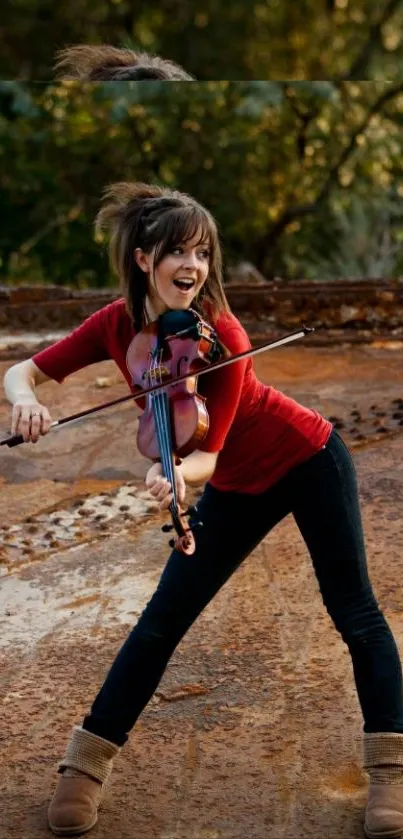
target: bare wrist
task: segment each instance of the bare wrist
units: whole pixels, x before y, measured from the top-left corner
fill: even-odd
[[[35,383],[33,378],[27,371],[23,369],[22,363],[13,366],[6,371],[3,382],[5,394],[11,404],[19,403],[38,402],[34,387]]]
[[[17,403],[22,404],[30,404],[34,403],[39,404],[36,394],[33,392],[28,393],[24,392],[22,393],[17,393],[13,395],[13,401],[15,405]]]

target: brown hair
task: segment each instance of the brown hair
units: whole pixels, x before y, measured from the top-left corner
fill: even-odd
[[[74,45],[66,48],[58,52],[55,67],[57,78],[64,79],[78,79],[90,81],[106,81],[155,80],[191,81],[195,79],[181,67],[173,62],[145,52],[138,52],[125,48],[119,48],[108,45]]]
[[[134,253],[137,246],[148,254],[155,247],[154,270],[171,249],[192,238],[200,230],[200,241],[208,240],[210,248],[210,267],[207,280],[191,306],[201,314],[208,317],[214,322],[221,312],[230,311],[222,283],[222,257],[216,223],[210,212],[188,194],[167,188],[143,183],[120,182],[111,185],[105,190],[103,204],[95,220],[96,232],[107,231],[110,236],[109,252],[112,269],[119,279],[122,294],[126,301],[127,310],[137,331],[144,325],[144,306],[147,289],[147,275],[137,264]]]

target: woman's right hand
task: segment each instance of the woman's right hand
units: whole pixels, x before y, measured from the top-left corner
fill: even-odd
[[[52,418],[47,408],[33,397],[19,400],[14,403],[12,411],[11,430],[11,434],[22,434],[25,442],[29,442],[36,443],[40,436],[49,432],[52,422]]]

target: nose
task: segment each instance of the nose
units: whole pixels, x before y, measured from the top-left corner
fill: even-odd
[[[188,268],[195,269],[197,270],[198,266],[198,262],[197,255],[196,251],[188,251],[184,256],[183,264]]]

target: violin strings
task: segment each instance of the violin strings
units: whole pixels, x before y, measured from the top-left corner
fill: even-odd
[[[169,401],[167,393],[163,393],[159,394],[161,398],[159,401],[161,412],[165,421],[163,428],[166,429],[167,437],[163,442],[163,446],[165,454],[165,468],[166,476],[171,484],[173,495],[173,499],[169,507],[170,511],[178,530],[181,526],[178,510],[176,487],[172,453],[173,449],[171,422],[169,411]]]
[[[166,477],[169,479],[170,475],[166,473],[169,472],[168,443],[164,434],[164,428],[163,424],[164,420],[163,414],[162,403],[161,399],[158,398],[152,401],[155,404],[156,412],[157,436],[158,434],[161,457],[163,465],[163,469]],[[157,363],[157,358],[154,356],[153,379],[154,383],[157,384],[162,380],[156,375]],[[158,397],[162,394],[155,394]]]
[[[161,393],[160,405],[162,417],[166,424],[162,427],[166,429],[167,439],[164,440],[165,446],[166,468],[168,480],[170,481],[173,493],[173,500],[170,506],[171,512],[177,514],[177,500],[172,452],[173,451],[172,434],[171,423],[169,411],[169,404],[168,395],[165,393]],[[160,365],[162,360],[162,351],[160,351]]]
[[[172,453],[172,442],[170,424],[170,420],[168,412],[168,400],[166,394],[159,394],[157,399],[159,419],[162,417],[162,427],[160,437],[160,445],[164,472],[170,483],[172,488],[173,498],[170,504],[169,509],[174,519],[175,523],[179,526],[179,521],[176,489]]]
[[[165,442],[166,449],[165,453],[166,457],[166,470],[167,474],[166,476],[171,484],[173,495],[173,499],[171,503],[171,509],[174,505],[175,513],[177,509],[177,501],[175,481],[172,453],[172,440],[169,414],[168,407],[168,399],[166,394],[161,394],[161,413],[164,415],[165,423],[164,427],[167,432],[167,438]]]
[[[172,439],[168,406],[167,394],[163,393],[157,393],[153,395],[152,402],[153,410],[161,456],[163,471],[171,484],[173,495],[173,499],[169,508],[174,519],[178,524],[177,503],[176,489],[173,466],[172,449]],[[157,367],[157,359],[155,355],[153,359],[153,364],[150,368],[151,377],[153,385],[159,383],[156,373]]]
[[[155,409],[157,433],[163,468],[166,477],[170,480],[170,473],[168,453],[168,448],[169,442],[164,434],[164,430],[163,421],[164,423],[162,400],[159,398],[162,394],[156,394],[157,399],[153,400],[153,405],[155,405]],[[154,356],[154,366],[152,372],[152,376],[154,384],[160,383],[160,380],[156,374],[157,364],[157,360]]]

